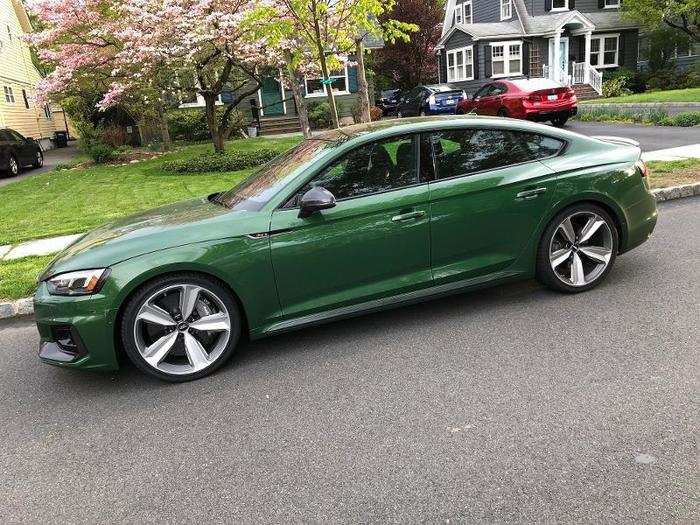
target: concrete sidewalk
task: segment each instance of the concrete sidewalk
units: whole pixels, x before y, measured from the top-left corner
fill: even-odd
[[[696,111],[700,111],[700,102],[674,102],[652,103],[629,103],[599,102],[582,102],[578,108],[595,109],[602,109],[629,112],[647,112],[651,111],[662,110],[671,116],[687,112]]]
[[[642,159],[645,161],[666,161],[683,160],[691,158],[700,158],[700,144],[692,144],[690,145],[648,152],[642,154]]]

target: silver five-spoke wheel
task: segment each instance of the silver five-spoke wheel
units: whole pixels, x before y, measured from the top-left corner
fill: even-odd
[[[215,363],[227,348],[232,329],[231,316],[223,300],[212,291],[199,285],[187,283],[180,283],[167,286],[158,290],[145,299],[136,313],[133,331],[135,346],[144,361],[151,367],[166,374],[181,375],[194,374],[203,370]]]
[[[613,253],[614,245],[612,232],[608,223],[603,217],[592,211],[579,211],[567,216],[557,227],[549,245],[549,263],[555,275],[565,284],[576,287],[581,287],[591,284],[603,274],[610,263]]]
[[[15,158],[12,156],[10,156],[9,161],[9,170],[11,175],[14,176],[18,175],[19,171],[19,165]]]

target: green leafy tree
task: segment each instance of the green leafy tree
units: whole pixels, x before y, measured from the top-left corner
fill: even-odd
[[[694,42],[700,42],[700,0],[629,0],[622,3],[623,12],[627,17],[637,21],[646,27],[656,28],[665,24],[670,27],[685,32]]]

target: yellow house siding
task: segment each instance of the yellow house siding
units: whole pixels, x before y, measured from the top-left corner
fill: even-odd
[[[13,128],[24,135],[39,139],[51,138],[55,130],[65,130],[63,119],[59,121],[54,113],[50,118],[46,118],[43,108],[34,103],[35,87],[41,77],[32,62],[30,49],[21,38],[31,27],[20,0],[0,0],[0,126]],[[5,92],[5,87],[11,88],[15,102],[9,101]],[[25,105],[22,89],[26,92],[29,108]]]

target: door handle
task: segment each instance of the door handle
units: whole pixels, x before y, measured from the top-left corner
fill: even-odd
[[[538,188],[530,190],[526,190],[518,193],[516,196],[517,199],[530,199],[535,198],[539,195],[545,193],[547,189],[543,187],[544,188]]]
[[[427,214],[423,211],[414,211],[410,212],[401,214],[392,217],[392,222],[401,222],[410,220],[423,218]]]

